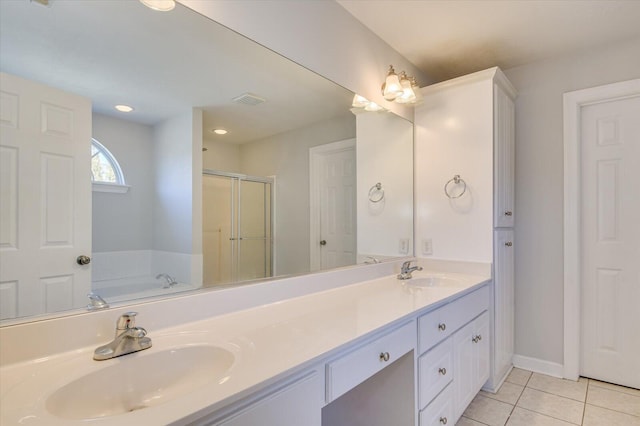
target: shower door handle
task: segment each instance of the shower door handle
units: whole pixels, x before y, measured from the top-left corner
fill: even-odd
[[[327,244],[326,240],[321,240],[320,243],[321,246],[325,246]]]

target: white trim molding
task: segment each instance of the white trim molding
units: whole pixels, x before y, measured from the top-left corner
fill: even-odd
[[[582,108],[586,106],[640,95],[640,79],[626,81],[565,93],[563,97],[564,123],[564,356],[563,377],[572,380],[577,380],[580,374],[580,344],[581,298],[580,256],[581,250],[580,231],[581,223],[580,200],[581,180],[580,160],[581,150],[581,136],[580,131]]]
[[[563,365],[556,363],[536,358],[528,357],[520,355],[514,355],[512,359],[513,365],[514,367],[538,373],[560,378],[563,378]]]

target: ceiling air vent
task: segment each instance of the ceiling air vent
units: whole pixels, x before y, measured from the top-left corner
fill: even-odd
[[[247,105],[251,105],[254,106],[265,102],[267,100],[251,93],[245,93],[233,99],[234,102]]]

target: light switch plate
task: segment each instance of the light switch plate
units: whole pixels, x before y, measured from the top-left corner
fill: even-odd
[[[408,254],[409,252],[409,238],[401,238],[399,241],[399,253],[402,254]]]
[[[428,238],[429,239],[423,239],[422,242],[422,254],[425,255],[432,255],[433,253],[432,239]]]

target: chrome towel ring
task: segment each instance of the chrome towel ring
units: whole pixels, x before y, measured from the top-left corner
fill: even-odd
[[[454,175],[454,177],[447,182],[444,186],[444,192],[448,198],[453,199],[459,198],[466,192],[467,186],[465,181],[458,175]],[[452,195],[449,191],[456,186],[462,184],[463,186],[462,191],[456,195]],[[452,184],[454,185],[449,185]]]
[[[370,188],[368,195],[369,200],[374,203],[377,203],[383,200],[385,195],[384,194],[384,189],[382,188],[382,184],[379,182]]]

